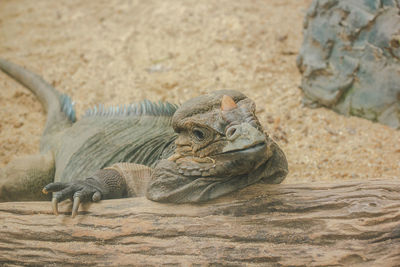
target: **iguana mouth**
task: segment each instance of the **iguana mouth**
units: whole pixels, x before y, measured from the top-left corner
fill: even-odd
[[[258,143],[257,143],[245,148],[232,150],[216,154],[214,155],[223,155],[237,153],[251,153],[256,152],[266,147],[266,143],[264,142],[260,142]]]

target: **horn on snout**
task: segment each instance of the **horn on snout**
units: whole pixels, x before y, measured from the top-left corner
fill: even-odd
[[[234,100],[230,96],[226,95],[223,95],[221,103],[221,110],[224,111],[229,111],[234,109],[238,107]]]

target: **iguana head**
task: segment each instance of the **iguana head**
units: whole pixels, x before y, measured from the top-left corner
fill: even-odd
[[[176,142],[176,149],[174,155],[169,159],[176,162],[181,174],[187,176],[207,177],[212,176],[227,177],[240,175],[252,172],[267,160],[271,154],[265,134],[255,114],[255,103],[244,95],[236,91],[222,90],[194,98],[184,103],[175,113],[173,119],[173,127],[178,136]]]
[[[172,121],[173,127],[177,135],[174,154],[168,159],[159,161],[155,167],[150,181],[148,185],[146,195],[149,199],[157,201],[178,203],[207,201],[255,183],[261,181],[265,183],[280,183],[288,173],[288,167],[286,158],[282,150],[264,132],[255,114],[255,103],[240,92],[224,90],[197,97],[186,102],[175,112]]]

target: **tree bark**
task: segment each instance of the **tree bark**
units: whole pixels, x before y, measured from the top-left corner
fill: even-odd
[[[74,219],[70,218],[71,202],[60,204],[61,214],[57,217],[51,214],[50,202],[16,202],[0,203],[0,265],[105,265],[109,266],[140,265],[214,265],[311,266],[318,265],[341,266],[345,265],[376,266],[400,266],[400,180],[368,180],[367,181],[329,184],[268,185],[258,184],[208,203],[193,205],[180,205],[156,203],[143,198],[137,198],[102,201],[98,203],[83,205],[78,216]]]

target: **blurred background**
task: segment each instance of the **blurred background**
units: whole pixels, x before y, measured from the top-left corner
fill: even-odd
[[[209,91],[220,89],[232,89],[241,91],[256,102],[259,119],[267,132],[273,137],[286,153],[289,163],[290,172],[284,183],[377,178],[400,178],[400,132],[390,127],[355,117],[346,117],[324,108],[311,109],[302,105],[301,76],[296,66],[296,59],[302,42],[303,19],[312,0],[216,1],[209,0],[129,1],[117,0],[95,1],[61,0],[57,1],[37,0],[1,0],[0,5],[0,56],[36,72],[62,92],[70,95],[76,104],[78,119],[86,109],[100,103],[107,105],[126,104],[146,98],[153,101],[164,100],[175,103],[181,103],[190,98]],[[38,153],[39,141],[45,120],[45,114],[36,98],[28,91],[4,74],[0,74],[0,168],[17,156]]]

